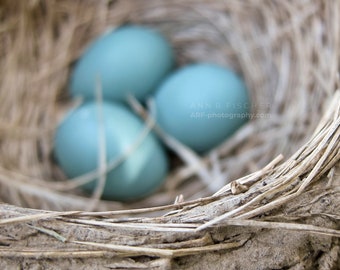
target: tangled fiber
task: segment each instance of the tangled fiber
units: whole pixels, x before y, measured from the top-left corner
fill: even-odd
[[[15,269],[19,266],[28,269],[171,269],[340,269],[339,245],[340,181],[339,171],[340,119],[339,65],[340,55],[340,2],[316,0],[277,1],[273,0],[253,1],[172,0],[70,1],[65,0],[51,1],[34,0],[22,1],[2,0],[0,7],[0,202],[0,269]],[[64,177],[53,158],[53,136],[55,128],[67,109],[76,105],[67,96],[67,83],[72,65],[91,41],[104,31],[125,23],[141,24],[157,28],[167,36],[175,48],[178,66],[197,61],[210,61],[231,67],[243,76],[250,90],[253,105],[250,122],[218,147],[202,157],[164,135],[162,139],[174,153],[172,169],[165,184],[159,192],[141,201],[128,203],[101,201],[97,195],[85,196],[77,187],[83,179],[70,182]],[[147,112],[132,102],[131,106],[147,119]]]

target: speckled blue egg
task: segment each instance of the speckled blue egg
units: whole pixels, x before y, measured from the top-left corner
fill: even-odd
[[[224,67],[215,64],[203,63],[198,63],[187,66],[180,69],[168,77],[155,93],[156,115],[157,121],[159,125],[163,130],[194,150],[198,152],[205,152],[220,144],[231,135],[247,121],[249,117],[250,101],[247,89],[243,80],[234,72]]]
[[[143,100],[153,91],[169,72],[172,68],[174,63],[174,58],[172,48],[166,39],[158,32],[150,28],[140,26],[128,25],[119,28],[103,35],[92,43],[76,63],[70,81],[70,91],[72,96],[81,96],[87,99],[94,99],[96,86],[99,78],[101,84],[104,98],[116,101],[126,101],[128,94],[133,94],[138,100]]]
[[[131,155],[117,167],[107,173],[105,186],[102,198],[110,200],[119,200],[124,201],[138,199],[147,195],[155,191],[162,183],[167,173],[168,165],[167,158],[161,144],[153,134],[149,133],[145,139]],[[61,168],[69,178],[77,177],[97,169],[98,165],[100,127],[98,117],[98,104],[91,102],[83,105],[69,113],[58,127],[55,134],[55,156]],[[144,123],[124,106],[119,104],[106,102],[102,104],[102,111],[103,119],[101,127],[105,135],[106,145],[106,159],[107,163],[115,159],[132,146],[144,128]],[[93,191],[98,181],[96,180],[84,185],[84,189],[89,192]]]

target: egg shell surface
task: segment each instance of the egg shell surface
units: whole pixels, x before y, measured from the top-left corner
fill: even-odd
[[[141,101],[145,99],[158,85],[162,80],[172,69],[174,62],[174,57],[172,49],[168,41],[157,31],[143,26],[127,25],[105,34],[100,37],[91,44],[76,63],[73,72],[71,76],[69,88],[72,96],[80,96],[86,99],[94,99],[96,88],[99,79],[103,94],[104,99],[116,101],[126,101],[128,95],[131,94]]]
[[[133,145],[140,134],[145,127],[144,123],[124,106],[120,104],[105,102],[101,105],[101,109],[103,118],[102,122],[99,121],[99,108],[97,103],[89,102],[70,112],[59,126],[55,134],[55,138],[54,153],[59,164],[62,169],[69,178],[74,178],[98,169],[100,128],[102,128],[106,143],[106,162],[108,164],[119,157],[128,149]],[[168,168],[167,158],[162,146],[153,133],[149,133],[139,146],[117,167],[113,169],[106,174],[106,182],[102,198],[110,200],[116,200],[127,201],[141,198],[150,194],[156,190],[162,183],[166,176]],[[86,191],[92,192],[96,186],[97,179],[83,186]]]
[[[183,67],[172,74],[162,83],[156,92],[155,97],[157,123],[166,132],[194,150],[198,152],[205,152],[217,146],[230,136],[249,119],[250,101],[247,89],[243,80],[234,72],[224,67],[215,64],[205,63],[199,63]]]

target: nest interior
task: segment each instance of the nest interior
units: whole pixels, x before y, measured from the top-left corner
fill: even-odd
[[[22,265],[30,266],[37,257],[42,266],[51,268],[62,259],[66,270],[71,265],[80,267],[83,260],[94,266],[112,268],[164,268],[207,269],[214,264],[223,266],[229,260],[231,269],[258,269],[291,267],[291,269],[336,269],[339,259],[339,149],[340,97],[339,90],[340,26],[340,1],[210,1],[206,0],[166,1],[147,0],[101,1],[42,1],[38,0],[20,1],[5,0],[0,2],[0,161],[0,200],[8,204],[0,204],[1,213],[0,230],[1,266],[12,267],[18,262],[11,258],[20,257]],[[88,43],[104,31],[125,23],[142,24],[157,28],[169,38],[176,52],[178,65],[199,61],[208,61],[223,64],[242,74],[250,90],[253,105],[251,121],[229,139],[202,158],[177,144],[168,145],[181,161],[173,168],[164,187],[156,194],[142,201],[128,204],[100,201],[96,196],[86,197],[65,180],[52,158],[54,129],[69,105],[66,88],[71,67]],[[268,250],[264,248],[271,240],[271,247],[286,244],[288,248]],[[303,250],[293,256],[291,251]],[[273,259],[279,252],[283,256]]]

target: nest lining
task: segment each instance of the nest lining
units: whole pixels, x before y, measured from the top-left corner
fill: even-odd
[[[4,5],[7,10],[3,17],[2,45],[3,49],[1,72],[3,78],[1,96],[1,153],[2,195],[3,201],[28,207],[59,210],[82,209],[90,204],[93,210],[127,209],[143,206],[147,207],[168,204],[181,194],[188,200],[211,195],[224,185],[235,179],[258,170],[280,154],[288,156],[294,153],[312,133],[317,124],[337,82],[336,73],[339,30],[335,22],[338,15],[331,4],[311,1],[302,7],[300,3],[257,3],[245,2],[241,4],[233,1],[229,4],[200,1],[179,2],[147,1],[119,1],[106,4],[97,4],[91,1],[82,4],[75,2],[44,3],[40,2],[18,3],[7,1]],[[170,146],[183,161],[182,165],[176,166],[170,174],[162,191],[140,202],[129,204],[99,201],[95,198],[87,198],[73,189],[73,185],[64,181],[60,183],[55,180],[65,180],[51,158],[54,130],[67,105],[66,87],[69,73],[73,63],[89,42],[105,29],[116,27],[127,22],[149,25],[160,29],[171,41],[177,53],[179,65],[196,61],[212,61],[226,65],[242,73],[249,87],[253,102],[253,120],[231,138],[202,158],[178,145]]]
[[[340,218],[336,212],[339,207],[336,203],[339,198],[339,172],[336,168],[339,159],[340,115],[340,91],[337,91],[327,113],[320,123],[313,137],[290,158],[282,164],[282,156],[279,156],[261,170],[231,183],[212,196],[187,202],[177,202],[171,205],[148,208],[116,211],[96,212],[71,211],[61,212],[25,209],[4,204],[0,205],[2,216],[0,224],[3,231],[10,228],[23,231],[26,236],[38,231],[29,243],[2,238],[2,242],[11,246],[0,248],[1,256],[4,260],[15,257],[27,259],[92,259],[99,258],[102,262],[108,258],[116,260],[111,268],[128,267],[135,268],[170,269],[172,260],[176,258],[203,254],[207,252],[231,250],[242,247],[251,237],[249,233],[233,239],[217,242],[215,234],[220,228],[243,227],[248,228],[275,229],[277,233],[287,231],[297,231],[311,234],[340,237],[340,230],[309,224],[303,224],[290,220],[298,217],[296,208],[305,207],[301,202],[294,202],[305,193],[314,192],[313,197],[317,200],[324,198],[332,199],[335,207],[328,212],[319,212],[314,210],[314,215],[332,215],[335,220]],[[282,216],[272,211],[291,201],[294,206]],[[328,178],[315,182],[328,171]],[[43,240],[44,249],[36,248],[36,242],[40,245]],[[308,197],[307,206],[314,204]],[[151,213],[156,213],[156,217],[146,217]],[[300,218],[313,214],[305,212]],[[150,259],[146,261],[140,260],[144,256]],[[307,189],[314,184],[314,190]],[[239,190],[239,186],[247,187]],[[164,215],[159,214],[166,211]]]
[[[284,235],[287,231],[300,232],[319,236],[324,235],[338,238],[339,202],[339,135],[340,113],[339,76],[340,38],[338,1],[247,1],[213,2],[205,0],[193,1],[66,1],[9,1],[2,1],[0,8],[0,73],[2,79],[0,83],[0,200],[13,205],[1,204],[0,236],[2,264],[10,262],[12,257],[27,259],[98,259],[114,268],[126,266],[138,268],[168,268],[173,266],[173,259],[190,255],[202,255],[214,251],[243,249],[255,232],[262,237]],[[157,194],[137,203],[124,204],[85,197],[68,185],[51,158],[54,127],[69,104],[65,89],[71,66],[89,42],[104,30],[128,22],[148,25],[158,28],[169,37],[177,53],[179,66],[195,61],[212,61],[231,67],[244,76],[252,95],[254,119],[231,138],[202,158],[174,143],[172,149],[183,162],[172,171],[165,187]],[[330,244],[327,263],[337,265],[337,249]],[[331,206],[316,212],[310,208],[323,199],[331,201]],[[262,234],[258,228],[276,229],[277,234]],[[312,218],[316,216],[330,219],[326,224]],[[50,210],[31,210],[19,206]],[[207,180],[213,183],[212,187],[207,184]]]

